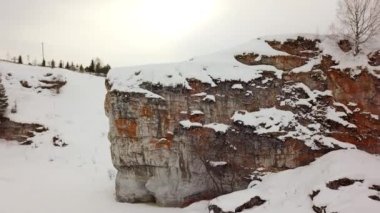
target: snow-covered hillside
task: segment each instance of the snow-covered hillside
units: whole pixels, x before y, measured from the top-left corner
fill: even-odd
[[[10,106],[6,114],[10,118],[15,121],[27,123],[38,123],[48,127],[48,131],[37,135],[31,139],[35,142],[29,146],[22,146],[15,142],[0,139],[0,213],[46,213],[89,212],[93,213],[116,212],[189,212],[206,209],[206,204],[202,203],[184,210],[159,208],[147,205],[138,205],[117,203],[114,198],[114,181],[115,171],[110,160],[109,143],[107,138],[108,122],[104,114],[103,105],[105,93],[104,78],[74,72],[62,69],[54,69],[37,67],[0,62],[0,70],[9,100]],[[45,79],[47,73],[52,73],[56,78],[66,79],[67,84],[61,88],[60,95],[53,91],[37,88],[40,79]],[[52,138],[57,135],[69,146],[61,147],[53,146]],[[27,81],[32,88],[21,87],[20,81]],[[17,102],[17,113],[13,114],[9,109]]]

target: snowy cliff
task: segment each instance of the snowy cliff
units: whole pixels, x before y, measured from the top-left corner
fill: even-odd
[[[308,35],[301,37],[272,37],[260,38],[235,48],[200,57],[193,58],[185,62],[113,69],[107,77],[106,86],[108,91],[105,102],[105,108],[110,127],[109,135],[113,163],[118,171],[116,182],[116,192],[118,200],[130,202],[154,202],[166,206],[183,206],[202,199],[210,198],[247,187],[253,173],[262,170],[273,172],[305,165],[322,155],[333,150],[359,148],[371,153],[380,153],[380,123],[378,115],[380,114],[380,74],[379,65],[375,63],[378,59],[378,42],[370,46],[360,56],[354,57],[340,48],[338,41],[328,37],[319,37]]]

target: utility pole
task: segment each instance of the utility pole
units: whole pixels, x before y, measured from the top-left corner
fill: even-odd
[[[42,41],[42,50],[43,62],[45,60],[44,57],[44,43]]]

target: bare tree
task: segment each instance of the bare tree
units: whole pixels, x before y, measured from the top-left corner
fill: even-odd
[[[353,42],[354,48],[354,55],[357,55],[360,51],[360,46],[365,43],[369,40],[377,35],[380,31],[380,0],[340,0],[337,15],[342,27],[341,31],[344,35],[348,39]]]

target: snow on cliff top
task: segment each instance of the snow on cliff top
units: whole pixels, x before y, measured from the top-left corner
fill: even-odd
[[[139,87],[143,82],[148,82],[165,86],[173,86],[182,85],[191,90],[186,79],[196,79],[208,84],[215,86],[214,80],[229,81],[236,80],[245,82],[262,77],[262,71],[270,71],[275,73],[278,78],[281,78],[283,71],[269,65],[260,65],[248,66],[237,61],[234,56],[245,53],[254,53],[259,55],[274,56],[286,56],[290,54],[273,49],[270,45],[265,42],[268,40],[285,41],[288,39],[296,39],[297,36],[283,35],[285,36],[275,36],[258,38],[233,48],[217,52],[213,54],[196,57],[186,61],[176,63],[160,64],[155,64],[139,66],[115,68],[110,71],[107,78],[112,86],[111,90],[115,90],[125,92],[132,92],[150,94],[150,97],[154,97],[150,92]],[[366,66],[372,74],[380,78],[380,75],[374,72],[374,67],[369,65],[367,55],[371,52],[380,49],[379,42],[374,41],[363,48],[363,53],[355,57],[350,52],[346,53],[341,50],[337,44],[337,40],[328,36],[300,35],[308,39],[320,39],[322,42],[318,44],[319,49],[322,50],[322,54],[314,58],[310,59],[306,65],[294,69],[295,72],[306,71],[310,71],[314,64],[320,62],[322,55],[325,54],[331,55],[339,64],[335,68],[351,68],[355,69],[359,66]]]
[[[214,86],[215,84],[213,79],[218,79],[222,81],[233,80],[238,80],[247,82],[253,79],[260,78],[262,71],[272,71],[276,73],[281,73],[283,72],[272,66],[263,65],[253,66],[247,66],[237,61],[233,56],[240,54],[254,52],[261,55],[289,55],[286,53],[272,49],[265,41],[257,39],[250,42],[231,49],[221,51],[211,55],[207,55],[191,59],[183,62],[166,64],[156,64],[130,67],[116,68],[111,70],[107,77],[112,86],[112,90],[131,92],[135,92],[141,83],[146,82],[150,82],[154,84],[161,84],[165,86],[170,86],[183,85],[188,87],[187,79],[196,79]]]

